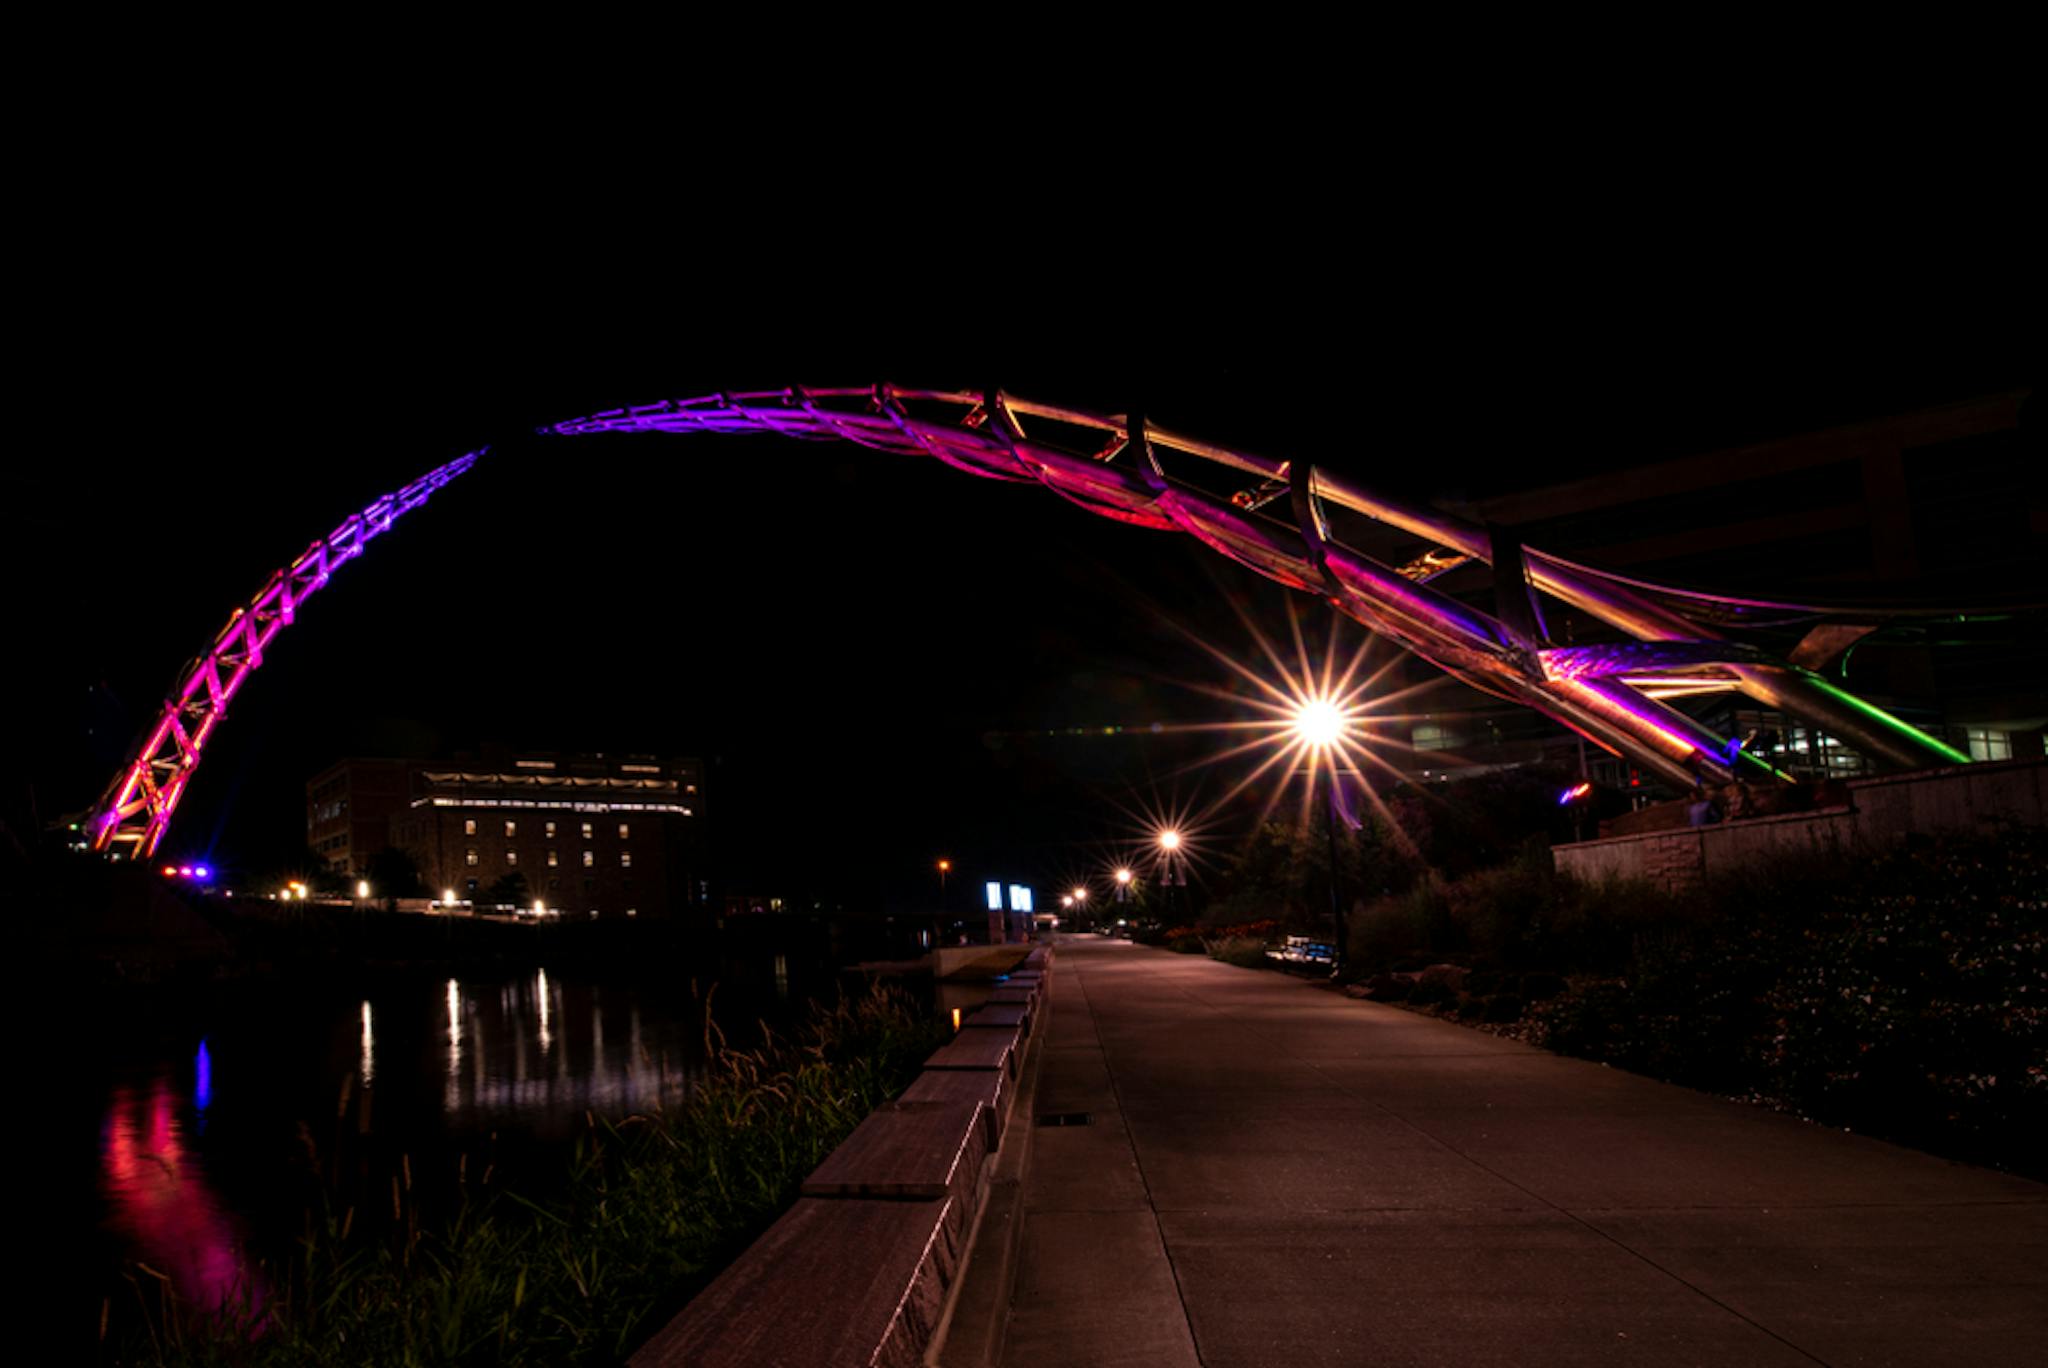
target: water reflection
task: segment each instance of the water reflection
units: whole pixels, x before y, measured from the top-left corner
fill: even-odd
[[[595,986],[569,991],[540,971],[528,980],[505,984],[490,992],[466,990],[452,978],[445,987],[446,1051],[441,1070],[443,1111],[451,1121],[480,1121],[511,1118],[577,1120],[585,1109],[615,1115],[673,1105],[683,1098],[696,1074],[695,1059],[686,1056],[673,1021],[665,1021],[661,1039],[652,1049],[643,1037],[641,1006],[631,994],[622,1008]],[[565,996],[588,997],[571,1012]],[[588,1023],[580,1032],[571,1023]]]
[[[218,1309],[239,1289],[246,1275],[240,1232],[207,1181],[202,1161],[188,1146],[179,1114],[181,1101],[166,1078],[158,1078],[145,1097],[136,1089],[116,1088],[103,1127],[101,1184],[111,1222],[122,1231],[139,1261],[168,1276],[181,1296],[209,1310]],[[203,1042],[199,1050],[196,1095],[211,1101],[211,1060]],[[250,1286],[251,1308],[262,1303],[260,1287]]]
[[[359,1074],[363,1085],[373,1084],[375,1077],[375,1044],[370,1001],[364,1000],[360,1007],[361,1029],[359,1056]]]

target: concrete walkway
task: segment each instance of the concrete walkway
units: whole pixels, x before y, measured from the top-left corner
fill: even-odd
[[[1988,1365],[2041,1360],[2048,1347],[2048,1188],[1573,1060],[1387,1006],[1353,1001],[1284,976],[1087,937],[1062,943],[1034,1113],[1089,1112],[1089,1125],[1036,1128],[1022,1190],[1023,1229],[1001,1362],[1020,1368],[1363,1365],[1477,1368],[1481,1365]]]

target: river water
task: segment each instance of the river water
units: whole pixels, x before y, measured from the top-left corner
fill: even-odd
[[[63,1065],[35,1085],[58,1122],[57,1158],[30,1187],[29,1216],[54,1233],[41,1274],[59,1290],[67,1315],[98,1316],[104,1292],[134,1296],[119,1272],[132,1261],[165,1275],[187,1300],[211,1305],[248,1273],[252,1251],[276,1256],[322,1214],[360,1206],[365,1220],[385,1220],[398,1203],[430,1213],[489,1182],[536,1194],[561,1183],[589,1120],[675,1104],[705,1070],[706,1003],[688,980],[531,969],[470,977],[433,975],[336,976],[309,990],[257,985],[121,1000],[71,1024]],[[711,998],[718,1027],[738,1045],[758,1034],[757,1021],[788,1022],[837,984],[827,969],[793,981],[780,957],[750,994],[722,990]]]

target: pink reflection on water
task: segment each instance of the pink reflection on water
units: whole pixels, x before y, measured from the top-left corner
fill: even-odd
[[[136,1089],[116,1089],[103,1130],[101,1186],[115,1226],[125,1234],[137,1260],[169,1276],[180,1298],[209,1312],[221,1308],[246,1287],[250,1311],[261,1306],[263,1295],[244,1264],[240,1233],[207,1182],[202,1161],[188,1147],[179,1102],[167,1080],[158,1079],[145,1100]]]

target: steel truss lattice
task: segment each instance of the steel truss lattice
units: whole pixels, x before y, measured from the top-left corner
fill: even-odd
[[[285,567],[276,571],[248,604],[237,608],[207,648],[186,666],[135,753],[112,780],[94,811],[89,828],[95,851],[141,860],[154,855],[210,737],[225,717],[227,706],[258,666],[275,636],[294,621],[299,606],[324,586],[335,569],[362,554],[365,546],[448,482],[471,468],[482,450],[448,462],[348,518]]]
[[[1731,779],[1741,748],[1662,700],[1700,692],[1732,689],[1815,724],[1873,758],[1903,768],[1962,762],[1969,757],[1822,678],[1814,668],[1902,608],[1854,608],[1719,596],[1626,578],[1528,547],[1481,525],[1379,494],[1318,467],[1212,445],[1121,415],[1102,415],[989,393],[875,386],[722,394],[607,411],[542,430],[566,436],[605,432],[764,433],[809,440],[841,440],[892,453],[930,457],[975,477],[1041,485],[1093,514],[1140,527],[1186,532],[1220,554],[1290,588],[1317,595],[1370,629],[1479,689],[1535,709],[1642,769],[1680,787]],[[270,641],[335,567],[477,460],[474,452],[440,467],[346,521],[272,579],[187,669],[136,754],[110,784],[91,822],[94,848],[145,859],[156,850],[208,737]],[[1348,546],[1333,530],[1332,510],[1370,519],[1426,542],[1428,548],[1395,567]],[[1631,640],[1596,647],[1557,647],[1545,638],[1537,591],[1611,625]],[[1491,616],[1432,586],[1439,575],[1474,560],[1493,566],[1502,612]],[[1746,626],[1813,624],[1789,661],[1728,635]],[[1205,489],[1220,479],[1242,486],[1226,495]]]

